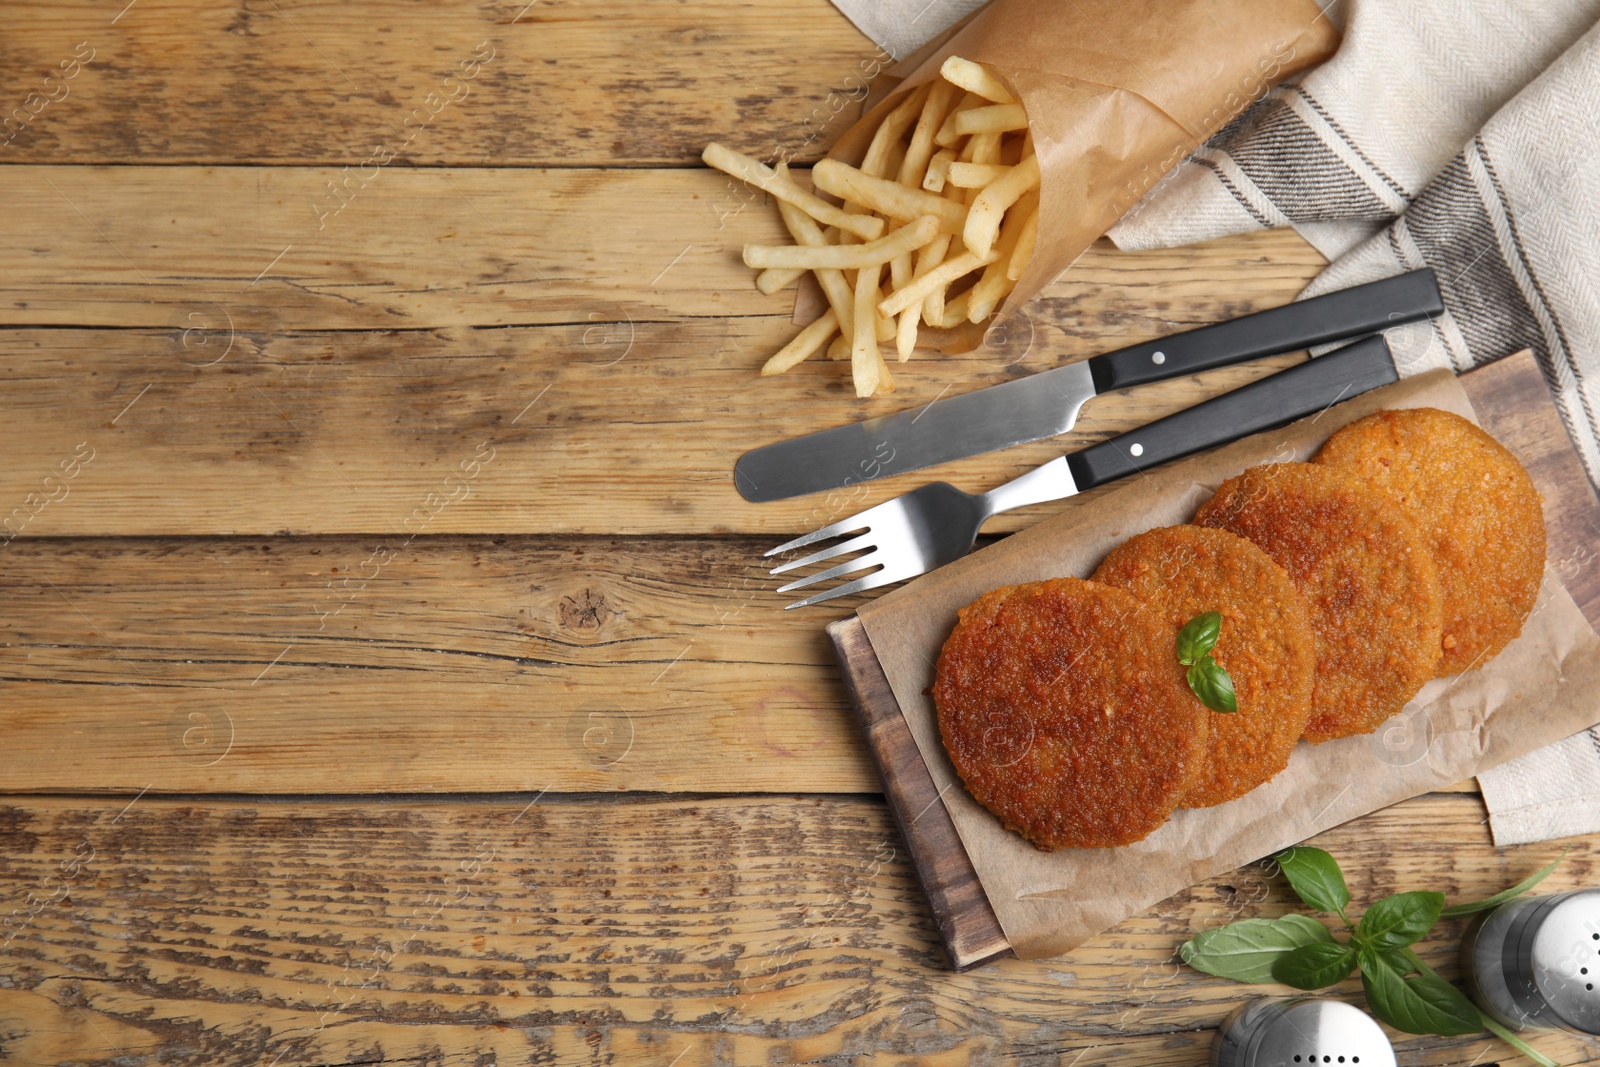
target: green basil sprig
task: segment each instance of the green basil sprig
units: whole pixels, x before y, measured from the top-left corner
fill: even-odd
[[[1180,958],[1187,964],[1209,973],[1249,983],[1273,982],[1273,966],[1284,954],[1312,944],[1333,944],[1332,935],[1324,925],[1304,915],[1290,914],[1277,919],[1248,919],[1202,933],[1180,948]]]
[[[1177,639],[1177,651],[1180,664],[1188,666],[1186,677],[1192,692],[1205,706],[1214,711],[1228,713],[1237,713],[1237,700],[1231,675],[1210,654],[1219,639],[1222,616],[1217,612],[1208,612],[1193,618],[1180,629]]]
[[[1530,891],[1554,870],[1566,853],[1513,887],[1484,899],[1445,907],[1443,894],[1418,890],[1391,895],[1374,903],[1353,923],[1345,912],[1351,899],[1339,864],[1324,850],[1299,845],[1273,856],[1300,900],[1318,911],[1337,915],[1350,933],[1341,943],[1326,926],[1304,915],[1290,914],[1277,919],[1247,919],[1201,933],[1180,948],[1182,962],[1204,972],[1249,983],[1276,982],[1303,990],[1319,990],[1345,980],[1359,967],[1369,1010],[1389,1026],[1406,1033],[1457,1036],[1490,1030],[1541,1067],[1559,1066],[1479,1011],[1461,991],[1438,976],[1410,947],[1429,933],[1441,917],[1454,918],[1495,907]],[[1201,615],[1184,631],[1208,618]]]

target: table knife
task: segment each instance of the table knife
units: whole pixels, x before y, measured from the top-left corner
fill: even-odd
[[[746,452],[735,464],[735,484],[747,501],[764,502],[839,488],[1064,433],[1073,427],[1082,404],[1099,393],[1191,374],[1226,365],[1354,337],[1440,314],[1444,308],[1433,271],[1423,269],[1128,347],[1079,362],[916,408],[786,440]]]

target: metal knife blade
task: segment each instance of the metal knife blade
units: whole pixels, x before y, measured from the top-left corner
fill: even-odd
[[[735,480],[742,497],[753,502],[766,502],[831,488],[839,488],[1067,432],[1075,424],[1081,404],[1097,394],[1087,362],[1080,362],[903,411],[799,437],[746,452],[735,464]]]

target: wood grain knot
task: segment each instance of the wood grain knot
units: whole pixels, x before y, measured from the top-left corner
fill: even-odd
[[[624,613],[615,609],[605,598],[603,594],[592,589],[585,588],[580,594],[563,596],[559,603],[560,622],[563,628],[574,631],[594,633],[599,632],[610,620],[622,618]]]

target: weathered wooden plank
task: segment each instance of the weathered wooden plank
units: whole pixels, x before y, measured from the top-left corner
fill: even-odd
[[[841,491],[764,504],[745,502],[733,485],[733,461],[749,447],[897,407],[892,398],[861,406],[848,394],[847,364],[827,364],[779,380],[755,378],[747,363],[792,328],[777,318],[742,318],[641,327],[630,347],[584,349],[585,326],[435,332],[236,335],[227,356],[213,367],[193,364],[228,339],[213,337],[186,350],[181,332],[0,330],[0,454],[0,536],[327,533],[766,533],[774,543],[937,477],[975,488],[997,484],[1038,463],[1280,368],[1280,359],[1095,400],[1073,434]],[[929,400],[954,382],[971,388],[1005,380],[1008,371],[978,358],[914,363],[901,379]],[[1020,529],[1064,506],[1053,503],[995,518],[990,533]]]
[[[452,0],[420,6],[397,3],[346,5],[287,0],[237,7],[186,0],[106,4],[71,0],[61,3],[10,3],[0,9],[0,160],[60,163],[315,163],[356,166],[383,145],[398,163],[434,165],[681,165],[696,160],[707,139],[724,139],[767,153],[777,146],[802,159],[814,159],[859,112],[864,88],[886,59],[825,0],[790,3],[569,0]]]
[[[1096,399],[1073,434],[830,496],[754,506],[733,491],[731,464],[747,447],[1038,371],[1077,356],[1284,302],[1316,271],[1317,255],[1291,234],[1261,234],[1179,251],[1130,255],[1094,248],[1001,341],[961,359],[934,356],[895,366],[899,392],[863,403],[852,397],[845,364],[820,362],[768,380],[754,371],[791,333],[792,292],[762,298],[727,244],[671,262],[685,244],[663,245],[655,257],[602,230],[600,207],[551,214],[550,247],[587,247],[611,281],[569,276],[546,298],[502,280],[481,283],[472,273],[501,251],[481,243],[447,255],[387,234],[387,215],[371,215],[377,228],[331,260],[285,256],[269,274],[309,270],[291,282],[250,282],[289,241],[278,235],[246,256],[226,243],[259,221],[250,211],[235,218],[211,199],[187,194],[160,215],[134,188],[124,209],[107,174],[90,225],[59,198],[18,211],[21,232],[2,233],[8,315],[59,327],[0,329],[0,513],[25,535],[395,532],[424,506],[430,532],[794,533],[937,476],[976,488],[1284,365],[1281,359]],[[712,230],[667,208],[663,191],[695,174],[596,175],[600,184],[636,183],[617,209],[651,215],[701,241]],[[486,447],[495,458],[443,509],[425,502]],[[94,458],[66,488],[43,485],[82,446]],[[418,211],[471,210],[445,187],[417,200]],[[991,531],[1016,530],[1055,510],[1051,505],[998,517]],[[167,265],[131,267],[96,230],[132,256],[153,246]],[[749,210],[727,226],[750,237],[766,227],[767,211]],[[112,331],[62,328],[80,322],[143,324],[155,329]],[[212,217],[181,238],[155,231],[190,228],[185,203]],[[42,168],[0,168],[0,185],[46,174]],[[564,325],[470,329],[543,316]],[[369,330],[418,324],[403,302],[439,328]],[[443,219],[402,232],[451,232]],[[593,251],[629,248],[624,262]],[[54,211],[57,230],[37,222]]]
[[[329,537],[327,538],[15,541],[0,553],[0,598],[7,606],[0,646],[0,789],[283,793],[553,790],[757,791],[799,783],[816,792],[877,790],[817,621],[785,613],[748,540],[435,538],[377,543]]]
[[[389,329],[553,323],[663,325],[695,316],[790,315],[795,291],[763,296],[739,258],[744,243],[788,241],[765,194],[747,202],[732,193],[726,177],[712,170],[382,169],[369,178],[349,178],[324,167],[0,167],[0,201],[7,205],[7,225],[1,233],[0,325],[13,324],[234,328],[245,333],[311,329]],[[1117,255],[1106,244],[1091,251],[1052,295],[1085,301],[1077,321],[1086,324],[1136,308],[1149,319],[1213,318],[1267,299],[1285,300],[1320,267],[1321,257],[1289,231],[1257,234],[1184,250]]]
[[[1066,959],[1037,962],[1006,960],[961,976],[948,972],[892,823],[880,803],[859,798],[562,798],[529,794],[471,802],[310,800],[12,799],[0,807],[0,897],[9,912],[0,995],[0,1048],[15,1062],[127,1063],[157,1056],[169,1064],[596,1062],[659,1064],[807,1062],[973,1063],[1036,1062],[1177,1067],[1202,1062],[1212,1028],[1236,1002],[1285,989],[1236,985],[1182,968],[1174,951],[1193,932],[1242,917],[1283,914],[1288,891],[1256,867],[1208,881],[1109,931]],[[1475,798],[1432,795],[1380,812],[1316,839],[1343,860],[1358,902],[1400,889],[1439,888],[1455,899],[1484,895],[1517,879],[1560,852],[1560,842],[1501,852],[1490,847]],[[1508,1060],[1508,1051],[1485,1037],[1401,1039],[1401,1062],[1438,1067]],[[1598,837],[1583,838],[1547,887],[1560,890],[1593,883]],[[1552,1033],[1534,1043],[1568,1065],[1597,1060],[1594,1044]],[[1455,922],[1424,943],[1423,956],[1452,977]]]
[[[0,790],[305,793],[572,790],[760,791],[802,783],[813,792],[875,792],[879,789],[816,614],[785,612],[748,539],[491,538],[425,537],[374,555],[375,543],[352,538],[17,540],[0,551],[0,752]],[[829,607],[848,613],[859,597]]]

